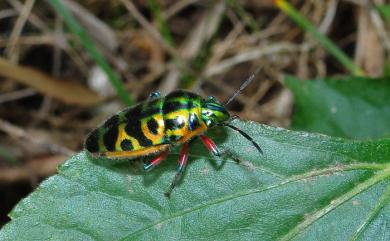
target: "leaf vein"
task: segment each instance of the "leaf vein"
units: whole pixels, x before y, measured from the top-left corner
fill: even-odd
[[[335,199],[329,204],[320,210],[309,216],[300,223],[295,226],[285,235],[278,240],[285,241],[290,240],[296,236],[310,225],[318,220],[322,217],[342,204],[349,200],[356,195],[364,191],[386,178],[390,175],[390,170],[386,170],[378,174],[357,185],[349,191]]]
[[[231,195],[227,195],[218,199],[215,199],[196,206],[190,207],[192,208],[182,210],[172,214],[171,216],[163,218],[144,227],[132,233],[125,236],[120,240],[127,240],[133,236],[137,235],[137,234],[168,221],[172,219],[184,216],[189,213],[208,207],[221,203],[232,200],[242,197],[262,192],[266,191],[286,185],[290,183],[303,180],[317,176],[328,174],[331,169],[334,172],[345,170],[337,166],[337,168],[328,168],[321,170],[301,175],[297,175],[287,179],[281,182],[264,188],[256,189],[251,189],[233,194]]]

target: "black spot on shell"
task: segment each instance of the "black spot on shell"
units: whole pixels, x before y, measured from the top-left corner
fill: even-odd
[[[196,114],[192,113],[190,113],[189,118],[189,130],[193,130],[197,129],[200,125],[199,120]]]
[[[147,125],[149,130],[152,134],[157,135],[158,133],[158,125],[157,121],[153,118],[147,121]]]
[[[121,145],[121,149],[124,151],[130,151],[134,149],[131,141],[126,139],[122,141],[120,145]]]
[[[183,105],[179,102],[175,101],[173,102],[165,102],[163,106],[163,114],[168,114],[175,111],[185,108],[186,108],[187,105]]]
[[[85,143],[85,149],[90,152],[93,153],[99,152],[99,148],[98,141],[99,137],[97,128],[88,135],[86,140]]]
[[[103,142],[105,146],[108,151],[115,151],[115,145],[118,135],[118,130],[117,126],[114,126],[106,131],[103,136]]]
[[[178,90],[174,91],[170,93],[166,96],[166,99],[171,99],[183,97],[189,99],[201,98],[200,97],[200,96],[194,93],[186,91],[181,90]]]
[[[136,118],[140,116],[142,111],[142,104],[139,104],[137,105],[127,109],[123,112],[125,117],[128,119],[132,119]]]
[[[119,117],[118,115],[114,115],[103,124],[102,128],[105,130],[103,136],[103,141],[104,145],[108,151],[115,151],[115,145],[118,135],[118,127]]]
[[[144,134],[141,128],[141,124],[140,120],[136,119],[130,119],[126,125],[125,129],[126,133],[132,137],[137,139],[140,145],[144,147],[152,146],[153,145],[152,141],[147,138]]]
[[[109,119],[105,121],[102,127],[105,128],[109,129],[110,128],[116,127],[118,125],[119,117],[118,115],[113,115],[113,116],[109,118]]]
[[[166,119],[165,122],[165,127],[166,129],[175,130],[183,128],[185,124],[184,122],[185,121],[181,119],[183,118],[178,117],[174,119]]]

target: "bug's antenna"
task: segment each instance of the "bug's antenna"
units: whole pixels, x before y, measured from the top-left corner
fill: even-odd
[[[224,126],[227,126],[236,131],[237,131],[248,140],[252,142],[252,143],[261,154],[263,154],[263,152],[258,144],[254,141],[252,137],[251,137],[246,133],[240,129],[236,127],[229,124],[224,124]]]
[[[247,80],[243,82],[239,88],[228,100],[224,105],[225,107],[229,104],[250,84],[262,68],[262,66],[259,66],[256,70]]]

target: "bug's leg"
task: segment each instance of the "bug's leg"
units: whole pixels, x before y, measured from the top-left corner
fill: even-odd
[[[214,142],[213,140],[208,137],[204,135],[200,135],[200,137],[202,141],[205,146],[213,155],[217,156],[221,156],[221,152],[217,146]]]
[[[187,142],[183,144],[178,161],[177,167],[176,174],[170,186],[168,191],[164,194],[169,198],[171,194],[171,193],[180,179],[184,171],[187,164],[189,149],[189,143]]]
[[[169,152],[170,151],[164,151],[162,152],[156,157],[149,162],[148,163],[144,163],[144,165],[143,167],[145,171],[149,171],[159,164],[160,164],[160,162],[164,159],[165,159]]]
[[[219,149],[212,139],[204,135],[200,135],[200,137],[202,141],[205,146],[210,152],[216,156],[220,157],[224,159],[227,157],[228,157],[232,158],[235,162],[239,163],[241,161],[230,152],[226,150],[222,151]]]
[[[152,92],[149,96],[149,100],[153,100],[161,97],[161,93],[157,91],[156,92]]]

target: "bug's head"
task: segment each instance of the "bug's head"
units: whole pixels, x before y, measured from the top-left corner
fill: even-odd
[[[235,91],[233,95],[227,100],[225,104],[219,103],[215,98],[211,96],[206,99],[202,100],[202,118],[203,120],[209,128],[216,125],[228,127],[241,134],[243,137],[252,142],[252,143],[261,154],[263,153],[260,147],[253,139],[253,138],[239,128],[230,124],[230,122],[239,117],[237,116],[230,116],[229,112],[227,111],[226,106],[234,100],[246,87],[255,77],[261,68],[260,66],[247,80],[243,82],[237,91]]]
[[[210,96],[206,99],[202,100],[202,119],[206,124],[209,128],[210,127],[227,122],[229,119],[230,121],[230,115],[225,106],[217,101],[215,97]]]

